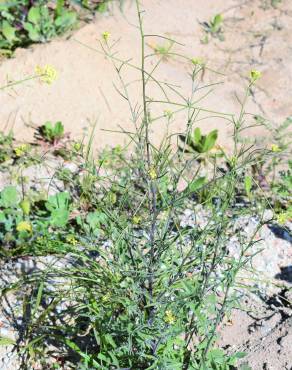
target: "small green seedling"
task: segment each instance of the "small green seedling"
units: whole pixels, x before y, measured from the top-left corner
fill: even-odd
[[[39,128],[39,133],[42,139],[47,142],[51,144],[55,144],[64,138],[64,128],[63,124],[60,121],[56,122],[53,126],[52,122],[48,121],[43,125]]]
[[[192,134],[187,136],[183,135],[179,136],[180,140],[187,144],[187,151],[190,152],[196,152],[201,154],[209,152],[210,150],[214,148],[216,142],[218,137],[218,130],[214,130],[210,132],[210,133],[206,135],[202,135],[200,128],[196,127],[198,128],[195,128]]]
[[[201,23],[205,32],[205,35],[202,41],[204,43],[208,43],[209,41],[209,35],[218,39],[221,41],[224,41],[223,28],[222,29],[223,23],[223,16],[220,14],[216,14],[209,22],[205,22]]]

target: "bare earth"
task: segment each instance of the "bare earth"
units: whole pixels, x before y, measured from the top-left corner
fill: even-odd
[[[247,107],[248,112],[263,114],[276,124],[280,124],[287,116],[291,115],[292,67],[292,1],[284,0],[275,8],[264,6],[269,0],[144,0],[145,11],[144,17],[145,34],[158,34],[173,38],[186,46],[175,45],[173,51],[194,58],[201,58],[207,62],[207,66],[225,74],[225,76],[207,72],[199,85],[221,82],[208,96],[198,103],[198,106],[220,112],[235,113],[240,109],[236,96],[242,97],[246,86],[249,72],[253,68],[259,69],[264,75],[253,91],[254,95]],[[101,129],[117,130],[120,125],[126,130],[133,130],[128,105],[118,94],[113,86],[113,82],[118,86],[117,76],[110,62],[102,54],[80,45],[77,40],[92,48],[101,50],[99,42],[103,31],[111,32],[110,43],[120,40],[114,49],[119,57],[126,59],[132,58],[131,63],[139,65],[140,55],[140,46],[139,33],[134,27],[137,23],[136,8],[126,1],[123,14],[117,9],[110,15],[98,15],[95,20],[71,35],[68,39],[64,38],[30,48],[17,50],[13,59],[3,61],[0,67],[0,87],[8,80],[18,80],[32,75],[36,65],[52,64],[59,72],[59,78],[51,87],[34,80],[5,91],[0,91],[0,121],[3,127],[13,127],[19,139],[31,139],[31,132],[24,124],[32,124],[40,125],[49,120],[61,120],[69,132],[75,137],[82,137],[83,129],[96,122],[95,143],[98,148],[108,145],[115,145],[126,140],[123,135],[105,132]],[[169,58],[162,62],[157,70],[157,78],[163,81],[167,80],[179,86],[179,91],[188,96],[190,89],[190,63],[178,58]],[[224,30],[225,42],[213,39],[206,45],[202,44],[203,32],[199,22],[207,21],[219,12],[224,16]],[[215,127],[219,128],[221,133],[221,143],[226,144],[231,129],[222,118],[208,118],[199,123],[207,131]],[[140,78],[140,73],[130,68],[123,67],[123,76],[126,82],[132,82]],[[179,116],[172,125],[174,131],[184,130],[186,124],[185,117]],[[164,122],[158,121],[153,126],[154,138],[159,138],[163,133]],[[131,89],[133,105],[138,101],[139,82],[134,82]],[[147,52],[153,53],[152,47],[166,43],[161,39],[149,38],[149,46]],[[149,83],[150,96],[158,96],[157,89]],[[211,88],[197,92],[198,100],[207,93]],[[158,106],[153,106],[154,114],[159,112]],[[250,130],[251,137],[260,131]],[[151,64],[159,59],[155,56]],[[201,118],[209,116],[202,114]]]
[[[145,34],[158,34],[175,39],[185,46],[175,45],[173,51],[194,58],[202,58],[209,67],[225,75],[206,72],[200,86],[219,82],[223,84],[197,92],[198,100],[213,89],[198,105],[204,109],[224,113],[237,113],[240,108],[237,97],[241,98],[247,85],[249,72],[253,68],[261,71],[263,75],[253,89],[253,95],[247,106],[249,113],[265,115],[276,126],[292,113],[292,0],[283,0],[274,8],[268,5],[272,2],[265,0],[144,0],[144,12]],[[26,125],[42,125],[46,120],[61,121],[74,138],[81,138],[90,125],[96,124],[94,143],[96,148],[124,143],[126,136],[103,130],[133,130],[128,104],[118,94],[113,84],[120,86],[117,76],[110,61],[94,49],[100,50],[101,32],[110,31],[110,44],[118,40],[115,50],[119,58],[130,59],[132,64],[140,64],[140,44],[139,33],[134,26],[138,23],[134,5],[126,2],[123,14],[116,8],[112,14],[99,15],[92,21],[70,35],[43,45],[36,45],[28,49],[17,49],[14,58],[2,61],[0,65],[0,87],[10,81],[19,80],[33,75],[35,66],[49,64],[55,66],[59,73],[58,81],[49,86],[34,80],[0,92],[0,129],[13,128],[18,140],[31,140],[33,130]],[[245,359],[254,370],[292,370],[292,331],[290,294],[283,307],[278,305],[271,294],[271,302],[247,302],[247,311],[253,307],[257,314],[252,316],[242,312],[235,312],[231,325],[226,325],[222,330],[220,344],[231,350],[236,347],[247,351],[249,356]],[[167,80],[177,85],[180,92],[188,97],[191,85],[189,77],[190,63],[175,56],[162,61],[157,70],[157,76],[162,81]],[[201,42],[204,36],[200,22],[208,21],[217,13],[224,15],[224,42],[212,38],[207,45]],[[228,147],[231,128],[226,121],[217,115],[204,113],[199,125],[206,131],[217,127],[220,132],[219,142]],[[123,76],[126,82],[132,82],[130,89],[133,104],[140,103],[139,71],[123,67]],[[166,130],[162,120],[153,124],[153,136],[157,142]],[[171,131],[183,131],[187,122],[182,114],[172,123]],[[269,258],[275,257],[274,249],[292,248],[287,240],[279,247],[279,238],[271,246]],[[151,37],[147,47],[147,52],[153,53],[153,47],[165,44],[164,40]],[[250,138],[259,138],[266,135],[265,130],[257,128],[247,131]],[[149,95],[162,98],[152,82],[149,86]],[[153,115],[158,115],[172,106],[159,107],[153,105]],[[12,361],[0,366],[3,370],[17,369]],[[291,292],[291,269],[284,293]],[[5,358],[7,354],[2,346],[0,357]],[[277,268],[270,273],[272,277],[279,272]],[[152,67],[159,57],[153,56]],[[281,257],[274,263],[279,266]]]

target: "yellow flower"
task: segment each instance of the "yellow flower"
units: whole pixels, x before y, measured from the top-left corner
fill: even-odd
[[[271,147],[271,151],[274,152],[281,152],[281,151],[280,147],[276,144],[272,144]]]
[[[197,65],[203,65],[205,64],[202,58],[192,58],[191,60],[192,64]]]
[[[164,110],[164,116],[168,118],[169,119],[171,119],[173,115],[173,112],[170,110]]]
[[[35,73],[39,76],[40,81],[45,83],[50,84],[57,79],[58,75],[57,71],[54,67],[50,65],[46,65],[43,67],[42,67],[38,65],[35,69]]]
[[[230,165],[233,167],[235,167],[237,164],[237,157],[235,156],[231,156],[229,160]]]
[[[82,144],[78,142],[75,142],[73,145],[74,150],[78,152],[81,150],[82,146]]]
[[[154,167],[151,167],[148,172],[150,179],[153,180],[157,179],[157,175],[156,171]]]
[[[277,215],[277,222],[282,225],[284,225],[286,222],[291,220],[292,218],[292,210],[291,208],[287,208],[289,209],[284,212],[284,211]]]
[[[70,235],[66,237],[66,241],[70,244],[74,246],[79,242],[75,239],[75,237],[71,235]]]
[[[165,316],[164,321],[168,324],[173,325],[175,323],[176,319],[177,318],[173,315],[172,311],[168,310],[165,312]]]
[[[111,294],[110,293],[106,293],[102,298],[102,302],[108,302],[110,300],[111,296]]]
[[[102,33],[102,38],[103,38],[105,42],[107,42],[110,36],[110,33],[107,31],[106,31]]]
[[[260,71],[256,70],[251,70],[250,73],[250,78],[252,82],[254,82],[260,78],[261,78],[262,74]]]
[[[26,231],[30,233],[32,233],[32,227],[31,223],[30,223],[26,221],[23,221],[19,222],[16,228],[18,232],[22,232]]]
[[[136,225],[140,224],[142,219],[141,218],[140,216],[134,216],[132,219],[133,223]]]
[[[14,149],[14,151],[17,157],[20,157],[24,155],[28,152],[29,148],[29,145],[27,144],[23,144],[19,146]]]

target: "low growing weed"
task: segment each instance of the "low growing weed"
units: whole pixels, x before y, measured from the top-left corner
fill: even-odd
[[[223,21],[223,16],[220,14],[216,14],[209,22],[205,22],[201,23],[202,26],[204,30],[205,34],[204,38],[202,40],[203,43],[207,44],[209,41],[209,36],[219,39],[220,41],[224,41]]]
[[[0,49],[5,49],[12,50],[19,45],[24,46],[32,42],[44,42],[49,40],[53,37],[71,28],[75,23],[77,19],[76,13],[68,8],[64,1],[58,1],[55,7],[47,1],[41,0],[32,3],[26,0],[18,0],[11,2],[7,1],[1,2],[0,9],[1,30],[0,35]]]
[[[68,1],[60,0],[53,2],[45,0],[30,1],[28,0],[17,0],[11,1],[5,0],[0,2],[0,52],[10,55],[13,50],[19,46],[24,47],[32,43],[46,42],[50,40],[55,36],[60,35],[76,26],[79,16],[80,10],[80,6],[92,10],[97,10],[103,12],[107,10],[110,1],[89,1],[85,0],[79,1]]]
[[[49,143],[54,145],[55,144],[59,141],[64,138],[64,128],[63,124],[59,121],[54,124],[53,123],[48,121],[44,125],[40,126],[39,131],[40,136],[43,140],[48,142]]]
[[[250,94],[250,88],[261,74],[253,72],[238,116],[213,112],[217,117],[224,118],[233,128],[233,148],[229,153],[217,144],[218,132],[198,129],[198,122],[204,109],[197,104],[197,92],[203,88],[198,82],[206,67],[187,59],[191,83],[190,95],[184,98],[173,84],[161,82],[154,72],[164,56],[155,59],[148,72],[145,48],[147,37],[143,29],[143,13],[138,0],[136,2],[141,42],[141,65],[137,67],[125,60],[120,60],[114,52],[109,35],[102,43],[102,51],[114,65],[120,79],[121,96],[128,102],[133,123],[133,132],[127,134],[133,146],[130,153],[118,148],[105,152],[96,160],[89,148],[74,144],[78,164],[75,176],[62,167],[56,174],[64,182],[65,190],[34,204],[28,199],[19,196],[14,188],[4,189],[1,194],[1,227],[11,233],[24,232],[23,237],[29,239],[28,248],[44,251],[44,246],[48,246],[48,252],[63,255],[59,264],[49,264],[44,270],[35,272],[15,285],[22,291],[24,320],[18,346],[21,350],[22,368],[31,370],[32,366],[78,369],[108,369],[232,370],[244,353],[227,354],[216,346],[217,328],[239,299],[238,273],[244,271],[253,257],[252,249],[257,232],[264,223],[262,215],[265,203],[237,202],[242,191],[250,195],[254,181],[252,167],[269,158],[270,151],[257,149],[240,141],[240,135],[249,116],[245,112],[245,104]],[[241,244],[238,256],[232,255],[227,247],[233,224],[241,215],[258,214],[259,225],[252,235],[246,236],[241,229],[233,231]],[[182,133],[166,134],[157,146],[152,141],[153,123],[159,121],[166,125],[183,111],[187,128]],[[121,72],[122,67],[134,68],[141,76],[142,99],[133,102]],[[151,82],[158,85],[165,98],[158,99],[150,96],[148,87]],[[194,225],[182,222],[185,209],[193,211]],[[152,107],[158,103],[164,114],[155,117]],[[55,242],[59,247],[52,250],[48,241]],[[165,114],[165,105],[174,109]],[[49,134],[50,142],[54,141],[53,135]],[[50,125],[50,133],[55,129]],[[175,94],[177,99],[169,98]]]

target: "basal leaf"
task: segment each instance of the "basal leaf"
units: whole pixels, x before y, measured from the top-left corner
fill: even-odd
[[[34,24],[38,24],[41,20],[41,8],[36,6],[32,7],[31,7],[28,13],[28,21]]]
[[[196,144],[200,143],[202,136],[201,131],[199,127],[198,127],[196,128],[195,129],[193,135],[194,141]]]
[[[16,187],[12,186],[6,186],[1,192],[1,205],[6,208],[12,207],[17,205],[19,200],[18,192],[17,191]]]
[[[213,130],[206,136],[205,141],[203,145],[203,152],[207,152],[211,150],[214,146],[218,137],[218,130]]]
[[[19,38],[16,37],[16,29],[13,27],[12,27],[6,20],[2,22],[2,33],[8,42],[9,41],[11,43]]]

